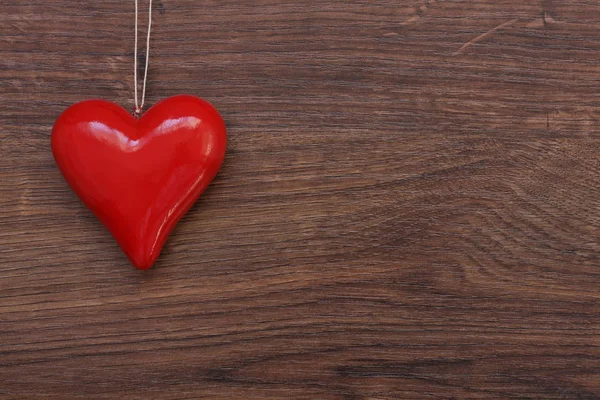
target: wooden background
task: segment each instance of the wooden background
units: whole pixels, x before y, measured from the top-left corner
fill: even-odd
[[[229,151],[217,180],[175,230],[155,268],[147,273],[134,270],[106,231],[68,188],[53,162],[48,139],[55,118],[71,103],[98,96],[132,108],[133,0],[1,0],[0,5],[0,399],[322,399],[326,400],[437,399],[600,399],[600,127],[600,2],[585,0],[380,0],[206,0],[157,0],[147,103],[184,92],[208,98],[223,113],[229,130]]]

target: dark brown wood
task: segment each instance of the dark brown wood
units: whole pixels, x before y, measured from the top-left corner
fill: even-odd
[[[49,147],[50,130],[59,113],[74,102],[98,96],[132,108],[133,1],[1,0],[0,5],[0,399],[281,399],[370,400],[393,399],[596,399],[600,398],[600,33],[600,3],[580,0],[367,1],[251,0],[223,1],[157,0],[147,104],[183,92],[205,97],[221,109],[230,131],[229,153],[219,178],[175,230],[154,270],[143,273],[133,269],[105,230],[71,192],[55,167]]]

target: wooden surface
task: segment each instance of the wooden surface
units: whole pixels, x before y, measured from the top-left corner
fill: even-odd
[[[252,0],[223,1],[157,0],[147,103],[184,92],[208,98],[223,113],[231,137],[225,165],[214,184],[176,228],[154,270],[144,273],[134,270],[106,231],[72,193],[55,167],[49,147],[50,130],[59,113],[74,102],[99,96],[132,109],[133,1],[1,0],[0,5],[0,399],[323,399],[327,400],[436,399],[600,399],[600,127],[600,2],[579,0],[368,1]]]

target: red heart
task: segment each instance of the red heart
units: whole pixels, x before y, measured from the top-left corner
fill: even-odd
[[[75,104],[62,113],[54,125],[51,141],[53,154],[60,170],[73,190],[109,230],[135,266],[140,269],[149,269],[158,256],[170,232],[215,177],[223,161],[226,148],[226,131],[224,122],[215,108],[204,100],[189,95],[180,95],[163,100],[147,111],[141,118],[137,119],[120,106],[103,100],[91,100]]]

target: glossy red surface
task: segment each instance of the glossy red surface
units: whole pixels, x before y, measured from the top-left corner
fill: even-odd
[[[193,96],[179,95],[159,102],[138,119],[116,104],[102,100],[85,101],[71,106],[57,119],[52,132],[52,150],[60,171],[75,192],[109,230],[137,269],[148,269],[154,263],[173,228],[211,182],[222,164],[226,149],[226,131],[224,122],[215,108],[206,101]]]

